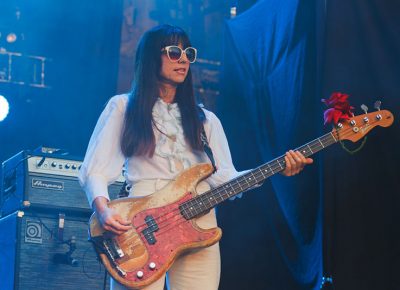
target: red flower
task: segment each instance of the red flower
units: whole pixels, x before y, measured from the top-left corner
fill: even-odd
[[[332,107],[336,105],[337,104],[348,103],[347,98],[348,100],[349,95],[338,92],[335,92],[334,94],[333,92],[329,99],[325,100],[325,99],[320,100],[323,102],[329,107]]]
[[[333,121],[335,125],[340,121],[350,119],[353,115],[352,110],[355,108],[350,105],[347,100],[349,95],[337,92],[336,92],[331,95],[329,99],[322,99],[321,101],[325,103],[329,107],[324,113],[324,120],[325,120],[324,124],[330,123]]]

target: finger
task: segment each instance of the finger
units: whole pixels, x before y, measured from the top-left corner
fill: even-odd
[[[286,154],[285,157],[284,156],[286,166],[284,171],[287,173],[290,173],[291,171],[291,166],[292,166],[289,158]]]
[[[311,164],[313,163],[313,159],[311,158],[306,158],[301,152],[297,151],[296,152],[297,156],[301,158],[302,164],[301,168],[303,169],[305,165]]]
[[[296,159],[298,163],[298,170],[297,174],[298,173],[302,170],[303,170],[304,167],[306,163],[306,159],[303,154],[298,151],[295,151],[295,154],[297,159]]]
[[[122,229],[121,230],[119,223],[117,222],[112,223],[114,224],[108,225],[107,226],[108,230],[119,235],[120,235],[126,232],[128,230]]]
[[[123,224],[122,225],[119,219],[122,219],[119,217],[118,219],[118,217],[114,219],[110,225],[111,226],[115,229],[119,231],[126,231],[132,228],[130,227],[132,226],[128,226]]]
[[[294,159],[292,157],[288,151],[285,156],[286,166],[287,169],[285,173],[289,176],[293,175],[293,174],[295,163]]]
[[[292,164],[292,171],[294,174],[298,172],[299,167],[301,163],[301,160],[292,149],[291,151],[290,149],[289,154],[289,158]]]
[[[125,226],[130,226],[132,225],[131,222],[123,218],[119,215],[116,215],[115,218],[119,223]]]
[[[116,221],[118,226],[117,228],[120,230],[124,230],[126,231],[131,229],[132,228],[132,224],[128,221],[123,219],[124,218],[119,217],[115,219],[117,220]]]
[[[292,155],[296,163],[296,166],[294,174],[298,174],[299,172],[303,170],[303,168],[305,165],[305,157],[298,151],[292,151],[293,154]]]
[[[117,219],[123,219],[118,215],[107,215],[102,222],[102,224],[103,228],[114,233],[121,234],[126,231],[132,228],[129,226],[122,225]]]
[[[286,153],[284,157],[286,166],[285,169],[285,171],[290,171],[291,169],[291,163],[287,153]]]
[[[305,163],[306,159],[302,153],[298,151],[293,152],[295,153],[296,157],[300,159],[302,163]]]
[[[296,152],[292,150],[289,151],[290,155],[296,163],[296,165],[300,163],[301,163],[302,160],[301,155],[298,154],[298,151]]]
[[[116,234],[119,235],[125,232],[126,231],[121,231],[116,229],[113,227],[109,225],[104,225],[103,227],[105,230]]]
[[[313,159],[311,158],[306,158],[301,152],[297,151],[301,158],[302,158],[302,162],[306,165],[308,164],[312,164],[313,163]]]

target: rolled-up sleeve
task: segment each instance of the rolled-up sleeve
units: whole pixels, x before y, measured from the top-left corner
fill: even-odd
[[[121,131],[123,126],[125,110],[127,101],[127,95],[119,95],[110,99],[110,100],[101,114],[98,120],[88,145],[84,160],[79,173],[79,180],[81,185],[85,191],[90,205],[92,206],[94,199],[101,196],[109,200],[108,185],[116,181],[121,174],[125,159],[121,151],[120,144]]]

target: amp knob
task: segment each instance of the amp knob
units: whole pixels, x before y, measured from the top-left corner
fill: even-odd
[[[149,267],[152,271],[153,270],[156,268],[156,264],[153,262],[152,261],[149,265]]]

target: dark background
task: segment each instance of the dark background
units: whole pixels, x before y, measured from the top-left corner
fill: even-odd
[[[26,54],[46,57],[46,89],[0,82],[0,93],[10,101],[10,114],[0,125],[0,160],[4,160],[23,149],[32,149],[41,145],[65,149],[73,155],[83,156],[93,127],[106,101],[113,95],[128,90],[132,76],[133,54],[124,50],[133,51],[141,32],[158,23],[178,24],[188,31],[203,60],[193,66],[197,96],[220,116],[228,138],[235,164],[240,170],[254,167],[331,130],[321,124],[324,107],[318,101],[336,91],[350,94],[350,103],[357,107],[356,113],[360,114],[359,104],[365,103],[373,111],[373,101],[381,99],[383,109],[392,110],[396,121],[390,128],[373,130],[361,151],[351,156],[336,145],[317,155],[313,166],[306,169],[304,173],[291,179],[273,178],[262,187],[236,201],[227,203],[218,210],[220,223],[223,228],[221,289],[319,289],[323,274],[333,276],[335,289],[398,289],[397,273],[400,269],[399,188],[399,137],[400,55],[400,22],[397,16],[400,4],[387,0],[352,0],[326,1],[326,6],[316,1],[283,1],[275,6],[279,1],[234,1],[218,4],[211,1],[93,1],[7,0],[0,3],[0,26],[3,32],[12,28],[20,36],[21,41],[11,45],[4,42],[4,32],[0,40],[0,47]],[[250,31],[255,38],[270,39],[267,47],[292,48],[303,39],[298,35],[308,35],[300,71],[287,66],[285,54],[277,54],[275,60],[280,60],[287,69],[287,79],[280,75],[276,93],[292,87],[291,78],[302,84],[301,91],[294,89],[295,102],[291,102],[288,94],[276,97],[270,85],[249,86],[252,80],[264,80],[257,69],[268,63],[264,57],[251,59],[238,65],[238,56],[245,56],[257,51],[257,44],[249,41],[233,46],[239,30]],[[29,79],[23,64],[16,64],[15,79]],[[237,20],[230,19],[229,8],[237,4]],[[254,66],[256,74],[248,74],[239,69]],[[269,28],[275,25],[280,34],[268,35]],[[22,15],[18,21],[15,16],[16,6]],[[293,41],[288,44],[276,41],[282,38]],[[287,132],[295,132],[293,138],[285,138]],[[346,145],[354,150],[360,143]],[[265,56],[265,50],[259,49],[258,56]],[[260,135],[265,130],[267,136]]]

